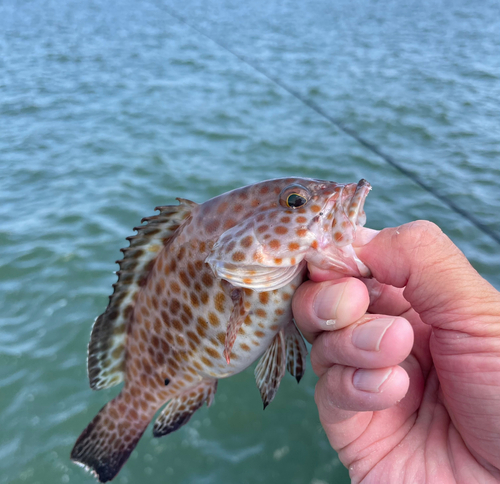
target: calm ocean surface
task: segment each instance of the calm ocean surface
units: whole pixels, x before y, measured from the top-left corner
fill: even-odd
[[[500,289],[500,247],[487,236],[275,84],[209,40],[169,15],[165,5],[260,65],[374,143],[423,180],[500,233],[500,114],[500,9],[497,1],[355,1],[191,0],[97,1],[5,0],[0,3],[0,359],[0,484],[92,483],[94,478],[69,462],[70,449],[81,430],[118,389],[93,392],[88,388],[85,364],[87,343],[93,319],[104,310],[125,241],[143,216],[152,215],[154,206],[172,203],[177,196],[200,202],[225,191],[263,179],[294,174],[350,182],[365,178],[374,186],[366,204],[367,227],[380,228],[423,218],[436,222],[462,249],[480,273]],[[319,484],[348,482],[347,470],[343,469],[320,427],[313,398],[316,379],[310,368],[299,386],[287,375],[274,402],[263,412],[252,369],[220,383],[213,407],[200,409],[185,428],[157,441],[148,429],[116,483],[178,484],[261,483]]]

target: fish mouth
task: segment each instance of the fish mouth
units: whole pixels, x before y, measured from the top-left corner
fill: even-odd
[[[371,185],[363,178],[357,184],[353,183],[340,186],[334,195],[329,198],[325,207],[325,212],[329,214],[323,229],[326,236],[327,232],[336,246],[341,247],[352,243],[354,239],[357,228],[364,225],[366,221],[366,216],[364,210],[364,205],[366,197],[371,189]]]
[[[317,244],[306,260],[314,265],[323,269],[339,271],[346,275],[368,277],[371,273],[366,266],[357,256],[352,245],[355,239],[357,229],[365,224],[366,220],[364,209],[364,202],[371,188],[370,184],[362,178],[358,183],[344,184],[335,184],[331,193],[332,188],[328,188],[329,195],[323,209],[317,216],[316,223],[320,221],[320,227],[310,228],[315,231]]]
[[[366,222],[366,215],[364,211],[364,204],[367,196],[372,187],[366,179],[361,179],[356,186],[355,184],[346,185],[344,189],[345,194],[340,196],[342,209],[345,217],[349,220],[355,230],[357,226],[363,226]]]

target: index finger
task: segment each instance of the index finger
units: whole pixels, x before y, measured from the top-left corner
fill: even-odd
[[[462,253],[453,243],[436,225],[426,221],[417,221],[394,228],[384,229],[365,244],[356,247],[357,256],[364,262],[371,271],[375,279],[381,283],[404,289],[403,293],[404,297],[421,317],[422,321],[436,328],[458,331],[462,331],[467,334],[488,335],[500,335],[498,320],[498,304],[500,299],[498,291],[479,275]]]

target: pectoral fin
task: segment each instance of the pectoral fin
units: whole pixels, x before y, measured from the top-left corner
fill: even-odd
[[[227,326],[224,351],[224,356],[228,364],[230,363],[230,356],[238,333],[249,311],[245,308],[244,301],[244,293],[242,289],[233,286],[226,281],[225,285],[233,302],[233,309]]]
[[[265,409],[268,404],[273,400],[279,387],[281,380],[285,374],[286,364],[285,339],[284,330],[280,330],[276,335],[271,344],[260,360],[255,370],[256,382],[260,392],[263,403]]]

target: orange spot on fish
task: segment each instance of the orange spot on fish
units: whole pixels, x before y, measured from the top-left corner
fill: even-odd
[[[212,358],[216,359],[220,357],[220,354],[214,349],[210,347],[209,347],[205,349],[206,353],[208,353]]]
[[[224,310],[224,305],[226,298],[224,294],[225,293],[219,292],[215,297],[214,303],[216,311],[223,312]]]
[[[180,279],[183,284],[187,287],[189,287],[191,281],[188,275],[183,271],[182,270],[179,274]]]
[[[190,299],[191,303],[194,307],[198,307],[199,305],[199,301],[197,295],[195,293],[191,292],[190,295]]]
[[[209,319],[209,323],[213,326],[218,326],[220,322],[218,317],[213,312],[209,312],[208,319]]]
[[[236,222],[234,219],[230,218],[225,221],[223,226],[224,230],[228,230],[233,227],[236,223]]]
[[[245,248],[247,248],[251,246],[253,242],[253,237],[251,236],[246,236],[240,241],[240,245]]]
[[[279,249],[281,245],[279,241],[275,239],[274,239],[269,242],[269,244],[270,248],[274,250],[275,250]]]
[[[223,201],[225,202],[221,202],[217,208],[217,213],[221,214],[225,212],[227,210],[228,206],[229,205],[227,201]]]
[[[238,251],[233,254],[232,259],[235,262],[241,262],[245,260],[245,258],[246,258],[244,253]]]
[[[213,284],[214,281],[212,275],[208,272],[204,272],[202,276],[202,281],[205,286],[205,287],[210,288]]]

